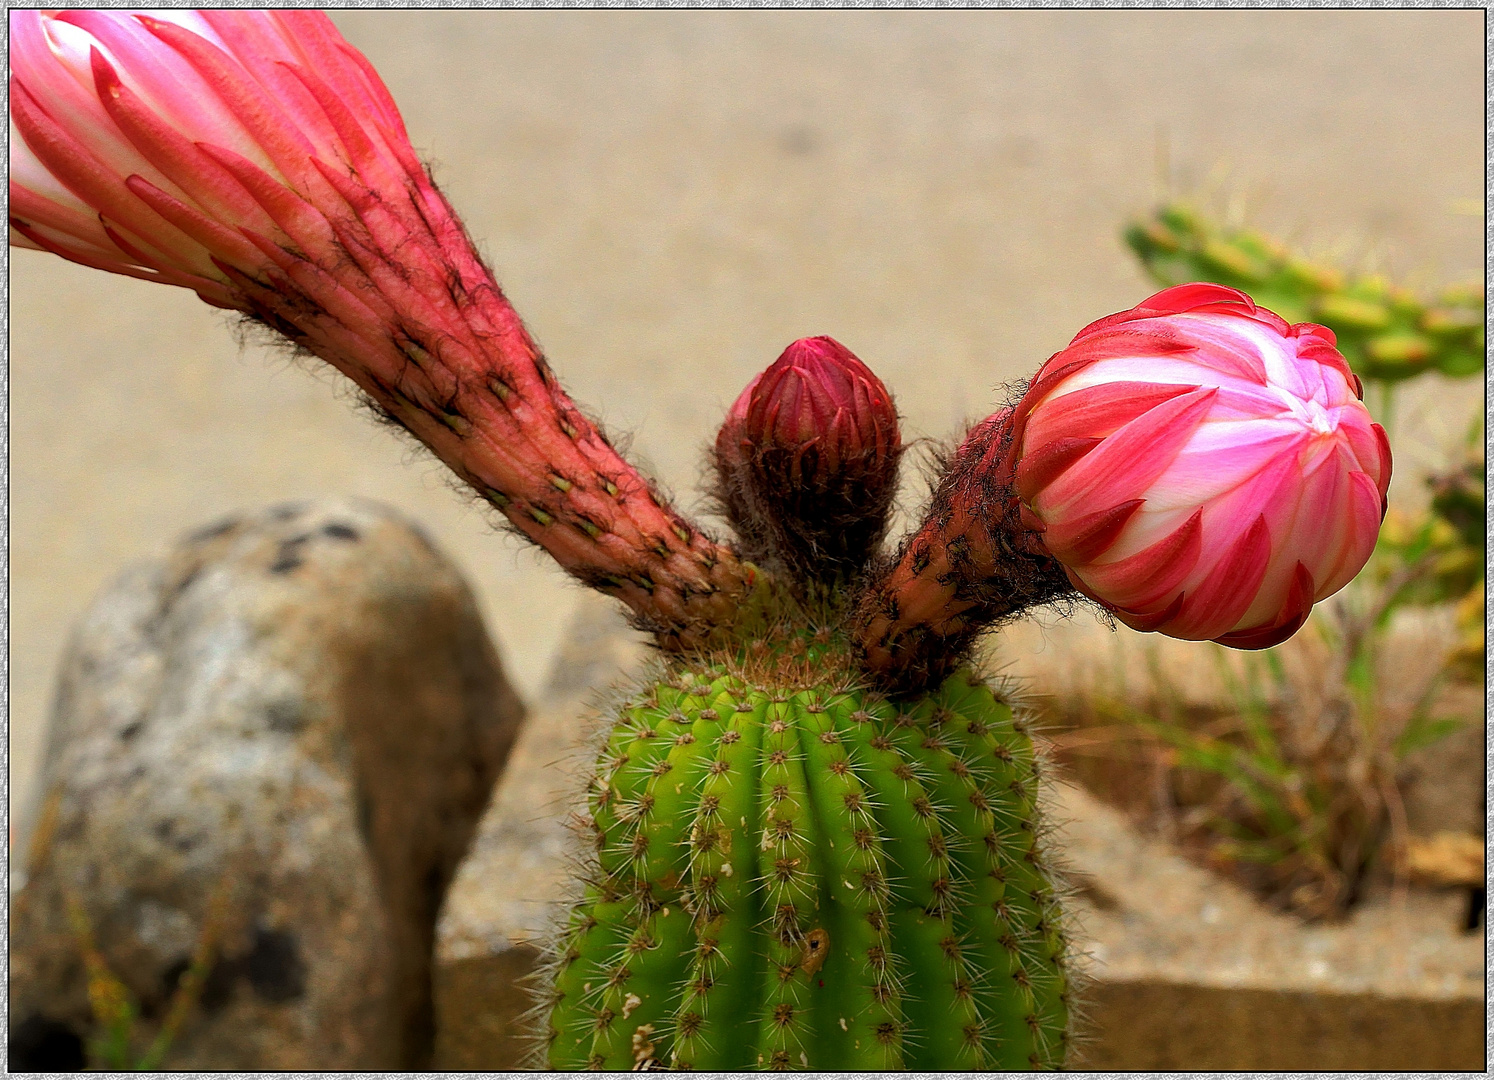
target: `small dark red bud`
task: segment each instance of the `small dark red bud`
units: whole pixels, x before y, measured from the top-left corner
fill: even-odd
[[[827,336],[797,340],[765,371],[751,382],[731,409],[716,442],[716,463],[725,510],[742,541],[747,558],[779,562],[801,576],[827,581],[859,569],[881,541],[894,491],[901,447],[894,401],[881,380],[845,347]]]

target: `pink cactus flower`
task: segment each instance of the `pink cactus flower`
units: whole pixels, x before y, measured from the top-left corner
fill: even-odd
[[[751,585],[751,570],[669,508],[568,398],[411,147],[398,110],[376,71],[320,11],[11,11],[11,244],[42,249],[88,266],[193,289],[208,303],[245,312],[335,366],[573,574],[629,603],[666,644],[687,646],[729,619],[736,599]]]
[[[742,391],[716,438],[716,464],[726,511],[751,558],[788,563],[801,575],[829,579],[858,569],[880,541],[895,488],[901,447],[897,413],[890,393],[880,379],[846,347],[828,336],[796,340]]]
[[[1207,283],[1168,288],[1131,310],[1092,323],[1041,368],[1012,418],[1015,480],[1024,525],[1036,531],[1076,587],[1133,628],[1252,650],[1283,642],[1302,625],[1314,603],[1339,590],[1361,570],[1375,546],[1392,471],[1388,440],[1361,402],[1362,386],[1336,348],[1333,332],[1313,324],[1290,325],[1240,292]]]
[[[287,256],[272,249],[290,242],[309,254],[323,249],[336,238],[306,202],[325,201],[338,181],[357,175],[372,187],[426,186],[393,101],[365,59],[345,43],[325,15],[315,12],[162,11],[142,13],[75,11],[11,11],[11,243],[55,252],[86,265],[193,288],[211,304],[251,309],[235,279],[270,274]]]

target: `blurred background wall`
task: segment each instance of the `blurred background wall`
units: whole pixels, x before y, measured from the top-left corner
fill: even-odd
[[[338,11],[334,20],[386,77],[419,147],[567,384],[689,507],[698,500],[701,453],[738,390],[797,336],[832,334],[868,361],[896,393],[908,437],[943,436],[994,407],[997,384],[1029,373],[1084,324],[1153,292],[1116,236],[1123,222],[1172,191],[1359,267],[1378,266],[1414,287],[1479,276],[1483,267],[1484,17],[1482,11]],[[230,320],[187,293],[83,269],[24,250],[10,263],[10,726],[12,807],[25,803],[39,759],[55,669],[70,624],[108,578],[180,533],[239,508],[322,493],[357,493],[402,507],[467,570],[520,691],[534,694],[577,594],[573,586],[448,488],[442,469],[351,410],[336,376],[295,366],[273,348],[236,342]],[[1421,381],[1402,404],[1394,498],[1416,499],[1415,465],[1461,434],[1480,406],[1479,384]]]

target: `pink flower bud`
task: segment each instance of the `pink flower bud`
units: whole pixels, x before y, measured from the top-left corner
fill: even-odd
[[[751,556],[777,557],[810,576],[825,576],[859,567],[881,537],[894,490],[901,446],[894,400],[880,379],[845,347],[827,336],[797,340],[743,391],[732,408],[716,440],[717,462],[727,509]]]
[[[1282,642],[1303,624],[1313,604],[1342,588],[1361,569],[1374,549],[1391,474],[1389,441],[1361,402],[1362,387],[1335,346],[1333,332],[1313,324],[1290,325],[1238,291],[1207,283],[1169,288],[1130,310],[1090,324],[1041,368],[1013,417],[1016,486],[1024,525],[1040,534],[1075,586],[1134,628],[1257,650]]]
[[[749,456],[773,450],[782,451],[789,479],[815,484],[817,479],[848,470],[859,473],[880,472],[900,448],[897,415],[890,394],[879,378],[849,350],[829,336],[796,340],[739,395],[717,440],[723,452]],[[722,443],[738,442],[735,448]]]

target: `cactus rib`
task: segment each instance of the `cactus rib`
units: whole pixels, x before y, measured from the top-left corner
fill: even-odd
[[[1031,739],[984,683],[962,670],[926,696],[896,704],[858,687],[781,688],[724,668],[660,685],[620,712],[592,786],[592,821],[598,846],[591,884],[572,912],[552,1000],[548,1065],[553,1068],[970,1070],[1051,1067],[1062,1064],[1067,1028],[1067,978],[1062,940],[1036,824],[1036,775]]]

